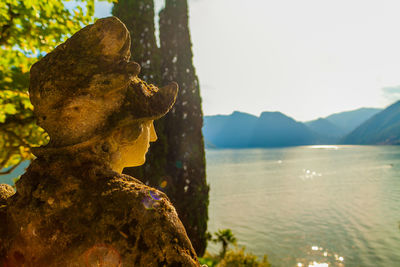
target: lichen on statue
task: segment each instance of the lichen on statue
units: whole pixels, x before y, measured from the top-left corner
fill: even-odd
[[[30,82],[30,96],[39,125],[49,133],[50,141],[48,145],[32,150],[37,157],[31,164],[16,185],[17,190],[15,194],[7,187],[0,187],[4,192],[0,206],[0,266],[200,266],[197,257],[174,208],[165,194],[145,185],[132,177],[121,174],[123,167],[138,166],[144,163],[149,144],[157,139],[152,121],[165,115],[174,104],[178,89],[177,83],[172,83],[160,89],[139,79],[140,65],[130,61],[130,36],[125,26],[116,17],[108,17],[84,28],[32,66]]]

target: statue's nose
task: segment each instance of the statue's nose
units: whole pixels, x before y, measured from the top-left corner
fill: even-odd
[[[155,130],[154,124],[152,121],[150,128],[150,142],[155,142],[157,139],[158,138]]]

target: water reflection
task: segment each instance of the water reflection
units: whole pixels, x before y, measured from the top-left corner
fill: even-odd
[[[338,146],[332,145],[315,145],[313,146],[309,146],[309,148],[314,149],[325,149],[338,150],[339,148]]]
[[[330,266],[326,263],[318,263],[314,261],[313,263],[308,265],[308,267],[327,267]]]
[[[301,176],[300,174],[300,177],[302,180],[313,179],[316,177],[320,177],[323,175],[320,173],[316,173],[318,172],[307,169],[303,169],[302,172],[303,172]]]
[[[400,147],[339,146],[338,149],[312,149],[305,147],[279,149],[207,150],[207,179],[210,184],[209,231],[216,231],[223,228],[232,228],[241,244],[261,258],[266,253],[272,265],[278,267],[297,266],[299,262],[303,267],[312,266],[355,266],[371,267],[380,266],[400,266],[400,236],[399,232],[400,196]],[[220,247],[212,243],[206,248],[212,252],[218,253]]]
[[[344,257],[339,255],[335,253],[329,252],[328,249],[314,245],[312,245],[310,251],[306,252],[307,256],[305,258],[301,258],[297,259],[297,266],[300,267],[325,267],[332,266],[343,267],[344,265]]]

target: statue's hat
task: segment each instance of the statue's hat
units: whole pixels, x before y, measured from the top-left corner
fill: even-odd
[[[107,133],[110,129],[132,122],[158,119],[167,113],[174,103],[178,92],[178,85],[174,82],[160,89],[143,81],[137,76],[141,70],[138,63],[129,61],[130,55],[130,37],[129,32],[123,23],[115,17],[109,17],[98,20],[93,24],[83,28],[32,66],[30,73],[30,80],[29,93],[39,125],[45,129],[50,135],[50,147],[70,146],[87,140],[96,135]]]

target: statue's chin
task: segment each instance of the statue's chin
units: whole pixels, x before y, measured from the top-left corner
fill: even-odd
[[[144,164],[146,160],[145,156],[142,156],[144,157],[140,159],[136,159],[136,161],[124,167],[136,167],[140,166]]]
[[[140,166],[144,164],[146,160],[145,156],[144,158],[143,156],[143,160],[136,166]]]

